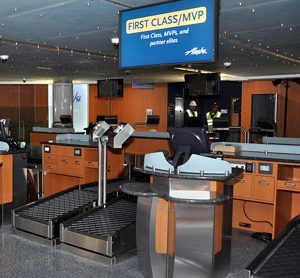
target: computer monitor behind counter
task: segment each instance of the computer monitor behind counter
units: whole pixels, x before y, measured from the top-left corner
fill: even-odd
[[[118,124],[118,116],[116,115],[97,115],[96,120],[97,123],[101,121],[105,121],[107,124],[111,125]]]
[[[200,117],[187,117],[185,120],[185,126],[188,127],[200,127],[202,123],[201,124]]]
[[[215,118],[213,120],[213,129],[216,130],[229,130],[229,119],[227,115],[221,115],[221,117]]]
[[[0,122],[0,141],[5,142],[7,141],[7,138],[4,126],[4,124],[1,120]]]

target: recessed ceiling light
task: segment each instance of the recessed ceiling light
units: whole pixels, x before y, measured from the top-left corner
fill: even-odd
[[[114,37],[112,38],[111,39],[111,43],[114,45],[119,45],[119,38],[118,37]]]
[[[51,70],[51,67],[47,67],[39,66],[35,68],[38,68],[36,69],[45,70]]]
[[[3,55],[0,55],[0,58],[2,63],[6,63],[9,58],[9,55],[5,55],[7,54]]]
[[[231,67],[232,63],[229,61],[227,61],[222,64],[227,68]]]

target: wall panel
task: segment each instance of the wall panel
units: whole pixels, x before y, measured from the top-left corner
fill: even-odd
[[[249,81],[243,82],[242,87],[242,105],[241,124],[243,128],[249,129],[251,124],[251,100],[253,94],[278,93],[278,103],[277,136],[279,137],[283,136],[284,132],[284,122],[285,100],[285,93],[286,89],[284,84],[281,84],[276,87],[273,85],[271,80],[262,80],[258,81]],[[300,137],[300,121],[294,120],[297,119],[297,112],[300,111],[300,86],[293,82],[290,82],[291,87],[289,89],[288,107],[287,124],[287,137]]]
[[[12,136],[16,137],[21,140],[25,140],[29,143],[29,132],[32,128],[32,126],[47,126],[48,116],[48,85],[0,85],[0,118],[11,118],[11,126]]]
[[[94,122],[96,118],[96,115],[118,115],[119,122],[126,122],[132,124],[143,122],[146,120],[146,109],[150,107],[153,111],[153,114],[160,115],[160,122],[159,126],[147,127],[140,125],[135,126],[135,130],[145,130],[154,128],[159,131],[167,131],[167,109],[168,89],[167,84],[155,84],[155,88],[153,90],[143,89],[133,89],[130,84],[125,84],[124,89],[124,96],[116,98],[96,98],[97,94],[97,85],[90,85],[89,92],[90,92],[89,117],[89,122]]]

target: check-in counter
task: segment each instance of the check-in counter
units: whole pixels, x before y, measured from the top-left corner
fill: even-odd
[[[77,185],[96,182],[98,178],[98,154],[97,143],[69,140],[65,140],[63,141],[43,142],[42,147],[43,169],[43,186],[44,196],[48,196],[53,194],[70,188]],[[109,149],[108,152],[107,180],[115,179],[121,176],[121,175],[124,170],[124,152],[121,150],[115,150]]]
[[[174,170],[171,164],[166,161],[161,153],[155,153],[145,155],[144,166],[136,170],[152,176],[152,183],[128,183],[122,185],[122,190],[129,195],[138,196],[137,215],[137,236],[138,268],[145,277],[225,277],[230,265],[232,204],[232,180],[242,174],[240,169],[231,170],[230,164],[224,161],[192,155],[188,162],[179,166]]]
[[[11,209],[15,208],[22,205],[26,204],[27,200],[27,155],[26,151],[22,150],[18,150],[14,151],[1,151],[0,154],[0,207],[1,215],[4,216],[4,219],[10,221]],[[0,225],[2,220],[0,216]]]
[[[289,221],[300,213],[300,146],[275,145],[265,144],[253,144],[227,143],[212,143],[212,150],[216,145],[236,146],[238,150],[234,153],[223,153],[224,159],[230,162],[235,167],[243,168],[244,172],[243,177],[238,180],[234,188],[233,219],[233,227],[246,230],[261,232],[271,232],[274,238],[280,231],[282,231]]]
[[[60,140],[53,140],[42,142],[43,177],[43,196],[48,196],[72,187],[78,185],[97,181],[98,177],[98,146],[96,142],[91,142],[87,135],[77,136],[73,136],[63,135]],[[107,179],[110,180],[121,177],[125,170],[124,161],[124,157],[125,153],[130,154],[143,154],[163,149],[171,152],[169,137],[169,133],[165,132],[134,132],[129,141],[124,148],[119,150],[108,148],[107,167]],[[83,139],[81,140],[73,140],[74,137]]]

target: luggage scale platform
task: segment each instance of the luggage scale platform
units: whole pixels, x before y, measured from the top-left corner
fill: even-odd
[[[81,214],[60,224],[60,237],[61,247],[64,249],[72,252],[92,259],[99,260],[105,263],[113,264],[127,258],[129,254],[131,254],[135,251],[136,243],[136,199],[124,196],[109,201],[107,207],[98,207]]]
[[[12,220],[13,227],[19,230],[51,240],[56,240],[59,236],[59,223],[71,217],[96,206],[98,194],[97,193],[97,188],[94,184],[90,186],[77,187],[46,197],[34,202],[18,208],[13,211]]]
[[[89,184],[78,186],[41,199],[13,210],[12,215],[12,226],[19,231],[23,231],[22,235],[45,243],[56,244],[59,237],[59,223],[64,221],[87,210],[91,209],[97,205],[98,195],[98,187],[96,183]],[[119,193],[117,193],[122,182],[123,181],[116,181],[109,184],[108,189],[108,199],[112,198]],[[43,242],[42,238],[47,240]],[[33,236],[39,236],[40,238]]]

